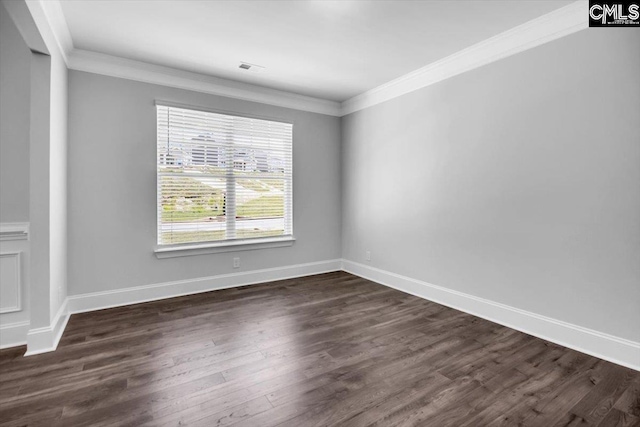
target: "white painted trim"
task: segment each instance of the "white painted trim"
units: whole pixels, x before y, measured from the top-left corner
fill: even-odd
[[[19,337],[26,335],[28,346],[27,356],[55,350],[71,314],[86,312],[247,285],[257,284],[342,270],[410,294],[454,308],[508,327],[623,366],[640,371],[640,343],[621,338],[541,315],[383,270],[346,260],[337,259],[324,261],[169,282],[116,290],[71,296],[67,298],[49,327],[33,329],[26,334],[29,323],[23,322],[0,327],[0,348],[25,344]]]
[[[168,246],[159,246],[154,251],[158,259],[199,255],[216,253],[229,252],[286,247],[292,246],[296,239],[292,236],[285,236],[276,238],[264,238],[240,240],[235,240],[219,242],[213,242],[202,244],[172,245]]]
[[[640,370],[640,343],[618,337],[499,303],[418,280],[355,262],[343,260],[343,270],[350,273],[384,285],[491,321],[528,334],[636,370]]]
[[[68,65],[70,69],[148,83],[222,96],[237,99],[282,107],[334,116],[339,116],[341,109],[340,103],[333,101],[316,98],[211,76],[109,55],[82,50],[75,49],[70,52]]]
[[[229,115],[252,119],[271,121],[280,123],[292,125],[294,124],[293,120],[280,117],[260,115],[261,114],[252,114],[240,111],[228,110],[206,106],[199,104],[175,102],[176,101],[169,101],[161,99],[155,99],[155,107],[173,107],[183,109],[194,110],[203,112],[207,112],[224,115]]]
[[[336,271],[341,270],[341,259],[330,260],[236,273],[174,281],[109,291],[69,296],[69,312],[73,314],[170,298],[235,287],[269,282]]]
[[[340,116],[341,104],[337,102],[293,93],[187,71],[89,51],[77,49],[75,47],[59,0],[26,0],[27,5],[49,50],[54,46],[61,54],[68,68],[81,71],[189,90],[299,110],[334,116]]]
[[[21,257],[22,251],[10,251],[6,252],[0,252],[0,258],[6,257],[7,258],[14,258],[15,260],[16,281],[15,285],[16,289],[16,305],[12,307],[0,308],[0,314],[3,314],[21,311],[22,309],[22,278],[21,269],[22,271]]]
[[[53,1],[33,0],[26,0],[26,4],[47,47],[50,55],[54,55],[54,51],[58,52],[68,66],[68,57],[69,49],[73,47],[67,24],[60,5],[57,0]]]
[[[51,322],[51,326],[29,329],[29,322],[18,323],[0,326],[0,348],[4,348],[27,344],[26,356],[55,351],[72,314],[134,304],[223,289],[325,273],[341,270],[341,259],[325,261],[213,276],[169,282],[103,292],[71,296],[66,299]]]
[[[0,241],[19,240],[27,240],[29,232],[29,222],[13,223],[3,222],[5,223],[0,223]]]
[[[68,309],[68,299],[65,300],[52,320],[50,325],[45,327],[30,329],[27,335],[27,351],[24,356],[30,356],[48,352],[55,351],[65,329],[70,317]]]
[[[579,31],[588,28],[588,4],[586,0],[580,0],[490,38],[428,65],[340,103],[197,73],[89,51],[75,49],[59,0],[27,0],[27,4],[49,48],[55,44],[70,69],[189,90],[282,107],[334,116],[344,116],[414,91],[484,65]]]
[[[26,2],[20,1],[2,1],[3,4],[13,21],[27,46],[32,52],[36,52],[44,54],[49,54],[49,51],[45,42],[41,35],[32,13]]]
[[[471,70],[587,28],[588,28],[588,4],[586,0],[580,0],[483,41],[469,47],[440,60],[363,93],[343,102],[341,115],[346,115],[420,89],[465,72]]]
[[[57,46],[66,64],[68,60],[67,54],[74,49],[71,35],[61,6],[60,1],[38,0],[50,26]]]
[[[0,325],[0,349],[2,349],[24,345],[26,344],[27,338],[27,334],[29,330],[30,321],[26,321],[22,322],[18,322],[4,325]]]

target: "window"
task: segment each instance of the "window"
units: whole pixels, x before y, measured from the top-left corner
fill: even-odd
[[[236,116],[163,105],[157,105],[157,201],[158,245],[166,245],[187,243],[232,241],[292,235],[292,125],[288,123]]]

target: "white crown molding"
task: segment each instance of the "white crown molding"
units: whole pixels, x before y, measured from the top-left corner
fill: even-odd
[[[518,53],[584,29],[588,28],[588,3],[584,0],[579,0],[561,8],[483,41],[469,47],[456,53],[347,100],[342,103],[342,116],[367,108],[436,83],[465,72]]]
[[[343,270],[350,273],[418,297],[444,305],[540,338],[632,369],[640,371],[640,343],[632,341],[552,318],[439,286],[355,262],[343,260]]]
[[[301,95],[211,76],[133,60],[77,49],[70,52],[68,65],[70,69],[132,80],[205,93],[288,108],[335,116],[340,116],[340,103]]]
[[[46,1],[40,0],[39,2],[47,18],[48,22],[52,29],[53,36],[55,37],[56,43],[66,62],[67,62],[67,54],[73,50],[74,48],[71,35],[61,5],[59,1]]]
[[[25,0],[49,51],[55,49],[60,52],[68,68],[81,71],[189,90],[299,110],[334,116],[340,116],[341,104],[338,102],[311,97],[211,76],[99,53],[75,49],[59,0]]]
[[[28,48],[33,52],[38,52],[44,54],[49,54],[49,50],[33,17],[33,13],[28,7],[26,2],[18,1],[2,1],[3,5],[16,26]]]
[[[49,1],[37,0],[26,0],[26,4],[49,51],[49,54],[53,55],[57,51],[68,66],[68,54],[73,47],[71,36],[59,2],[56,0]]]
[[[211,76],[89,51],[75,49],[59,0],[27,0],[28,7],[49,48],[56,46],[70,69],[189,90],[282,107],[334,116],[344,116],[414,91],[457,75],[584,29],[588,27],[586,0],[579,0],[472,46],[354,97],[341,103]]]

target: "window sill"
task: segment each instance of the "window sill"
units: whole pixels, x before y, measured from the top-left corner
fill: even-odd
[[[296,242],[294,236],[285,236],[283,237],[271,238],[251,239],[231,241],[196,244],[191,244],[157,247],[154,251],[157,258],[160,259],[217,253],[264,249],[291,246]]]

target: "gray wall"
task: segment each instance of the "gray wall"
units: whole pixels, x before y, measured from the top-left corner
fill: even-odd
[[[29,119],[30,111],[29,98],[31,53],[4,6],[0,2],[0,222],[26,222],[29,218]]]
[[[0,2],[0,222],[28,222],[30,218],[29,212],[30,156],[30,67],[32,54],[7,10],[4,2]],[[25,240],[0,242],[0,252],[21,252],[20,289],[21,311],[0,314],[0,326],[30,321],[30,242]],[[0,286],[14,287],[14,282],[8,283],[2,282]],[[27,340],[25,335],[20,341]]]
[[[371,250],[372,266],[628,339],[640,342],[640,93],[640,37],[633,29],[588,29],[356,113],[343,118],[343,254],[346,259],[366,264],[365,251]]]
[[[340,229],[340,118],[304,112],[76,71],[69,71],[69,220],[68,265],[69,295],[117,289],[163,282],[340,258],[341,254]],[[294,234],[297,239],[293,247],[289,247],[164,259],[157,259],[153,252],[156,242],[156,124],[155,99],[213,108],[219,110],[283,119],[294,124]],[[232,259],[241,256],[241,270],[232,269]]]

